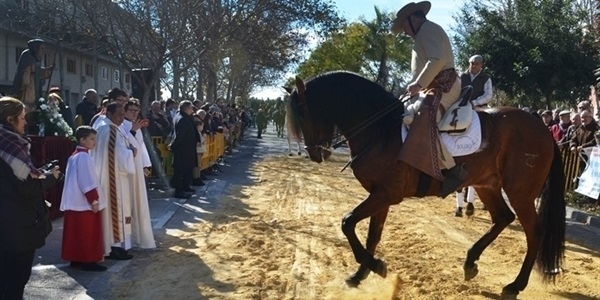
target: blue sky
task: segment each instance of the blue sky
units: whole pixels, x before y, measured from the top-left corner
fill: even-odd
[[[351,22],[358,21],[361,16],[368,20],[375,18],[374,6],[378,6],[382,12],[397,12],[403,5],[413,1],[383,0],[333,0],[337,7],[341,15]],[[430,0],[432,7],[427,17],[441,26],[451,35],[451,27],[455,27],[455,22],[453,18],[463,4],[465,0]],[[251,95],[258,98],[275,98],[283,96],[285,92],[279,87],[263,87]]]
[[[350,21],[357,20],[362,16],[368,20],[375,17],[374,6],[378,7],[385,12],[397,12],[403,5],[413,1],[383,0],[332,0],[337,6],[340,14]],[[432,7],[427,17],[440,25],[449,32],[454,23],[453,15],[457,13],[459,8],[463,4],[464,0],[430,0]]]

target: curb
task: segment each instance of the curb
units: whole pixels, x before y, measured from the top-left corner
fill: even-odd
[[[567,207],[566,217],[571,220],[574,221],[585,224],[589,226],[594,227],[600,229],[600,217],[595,215],[592,215],[588,213],[569,207]]]

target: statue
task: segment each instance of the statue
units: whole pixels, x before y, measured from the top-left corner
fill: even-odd
[[[35,39],[28,41],[28,48],[21,53],[17,69],[13,82],[11,93],[25,104],[26,108],[26,118],[28,125],[27,134],[38,134],[36,113],[36,103],[39,98],[43,97],[42,90],[42,85],[45,80],[50,78],[53,66],[46,68],[41,66],[41,61],[43,57],[45,48],[44,41],[40,39]]]

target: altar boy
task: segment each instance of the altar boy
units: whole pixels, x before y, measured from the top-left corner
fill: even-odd
[[[71,262],[71,266],[87,271],[106,271],[106,267],[97,263],[103,259],[104,253],[102,231],[102,219],[99,211],[106,208],[106,199],[100,195],[99,183],[93,159],[87,152],[95,147],[96,141],[96,130],[89,126],[81,126],[76,129],[75,135],[78,145],[75,151],[68,160],[60,210],[64,212],[64,226],[62,244],[62,259]]]

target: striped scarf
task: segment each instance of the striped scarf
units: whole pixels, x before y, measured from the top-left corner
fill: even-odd
[[[3,124],[0,124],[0,158],[6,162],[12,169],[15,176],[22,181],[26,180],[29,174],[39,175],[42,173],[36,169],[33,164],[29,153],[30,143],[29,139],[14,132],[12,128]]]

